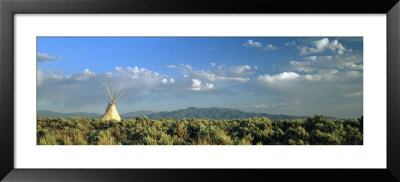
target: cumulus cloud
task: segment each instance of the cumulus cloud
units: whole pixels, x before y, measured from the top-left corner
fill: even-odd
[[[309,72],[313,72],[314,70],[323,69],[332,69],[355,70],[362,70],[363,66],[362,61],[363,63],[362,57],[361,55],[353,54],[352,55],[348,55],[344,56],[345,55],[323,56],[311,56],[303,57],[303,61],[297,61],[293,60],[289,62],[289,65],[284,66],[280,67],[285,70],[292,71]]]
[[[281,73],[273,75],[266,74],[264,75],[260,75],[258,78],[258,80],[269,83],[272,83],[278,81],[292,80],[296,79],[300,77],[300,75],[294,72],[285,72]]]
[[[204,85],[204,89],[206,89],[206,90],[214,88],[214,84],[209,83],[211,84],[207,83]]]
[[[311,63],[309,62],[299,62],[292,60],[289,64],[290,70],[294,70],[304,72],[311,72],[315,69],[310,66]]]
[[[322,96],[338,97],[344,93],[348,94],[357,91],[362,90],[362,72],[356,71],[341,71],[334,69],[322,69],[315,72],[306,74],[301,74],[294,72],[284,72],[271,75],[269,74],[259,75],[256,83],[259,88],[270,94],[285,95],[284,97],[280,96],[280,98],[285,98],[289,100],[284,102],[290,101],[290,99],[298,99],[296,100],[310,99],[314,100],[318,98],[323,99],[327,98],[319,98]]]
[[[192,79],[192,87],[189,89],[196,91],[207,90],[212,89],[214,88],[214,84],[206,83],[202,83],[202,81],[197,79]]]
[[[84,81],[96,75],[97,74],[93,72],[88,69],[86,69],[81,73],[79,73],[72,76],[72,79],[74,79],[78,81]]]
[[[197,79],[192,79],[192,88],[190,89],[195,90],[201,90],[201,81]]]
[[[181,67],[188,71],[189,76],[182,78],[173,78],[145,68],[137,67],[114,67],[114,72],[96,73],[89,69],[85,69],[81,72],[70,75],[68,75],[50,70],[37,69],[38,103],[40,106],[49,105],[55,110],[60,111],[64,110],[70,112],[76,112],[84,110],[88,112],[95,112],[100,113],[99,108],[102,108],[104,104],[108,102],[106,93],[102,83],[105,81],[112,83],[114,87],[122,87],[126,91],[125,96],[119,105],[126,103],[134,103],[146,99],[151,99],[156,95],[173,96],[182,97],[182,95],[199,94],[204,93],[217,93],[216,84],[212,80],[219,81],[224,80],[237,81],[242,78],[230,77],[225,77],[208,75],[195,76],[203,72],[197,71],[193,71],[191,65],[182,65],[176,67],[177,70]],[[208,76],[208,79],[204,79]]]
[[[259,48],[263,47],[263,44],[261,42],[257,42],[252,40],[247,40],[247,42],[243,44],[243,46],[248,47],[254,47]]]
[[[339,54],[343,54],[347,51],[345,47],[337,40],[330,41],[328,38],[324,38],[320,40],[318,40],[313,42],[313,47],[301,46],[299,46],[300,51],[300,55],[304,55],[311,54],[321,53],[326,50],[330,50],[335,53]]]
[[[363,81],[362,70],[354,71],[331,69],[320,69],[312,72],[304,73],[289,71],[273,74],[267,74],[259,75],[253,84],[255,94],[262,98],[268,96],[274,98],[275,103],[280,102],[286,103],[286,106],[268,107],[268,111],[282,113],[302,113],[308,115],[325,113],[325,115],[342,116],[351,113],[355,117],[359,117],[360,113],[362,113],[362,99]]]
[[[243,65],[227,67],[224,65],[217,65],[215,66],[215,70],[212,71],[208,70],[194,70],[190,65],[186,64],[181,64],[180,66],[170,67],[171,68],[179,70],[184,76],[186,78],[191,78],[201,80],[205,80],[215,82],[227,81],[230,82],[246,82],[250,80],[250,78],[244,76],[252,74],[252,72],[248,72],[252,69],[249,65]]]
[[[313,82],[319,82],[317,83],[325,82],[323,83],[330,82],[335,82],[342,81],[351,80],[359,78],[362,78],[362,73],[358,71],[346,71],[340,72],[339,70],[333,69],[321,69],[316,72],[317,73],[309,74],[303,74],[303,75],[293,72],[284,72],[273,75],[266,74],[262,75],[259,75],[258,80],[263,83],[271,85],[272,84],[276,83],[281,84],[285,84],[289,82],[294,83],[294,82],[301,83],[303,83],[300,81]]]
[[[271,44],[267,44],[266,46],[262,46],[264,45],[260,42],[255,41],[251,40],[247,40],[247,42],[243,44],[243,46],[253,48],[260,48],[265,51],[272,50],[276,50],[277,48],[277,47]]]
[[[107,100],[106,93],[102,83],[105,81],[113,82],[115,87],[123,87],[126,91],[126,97],[120,102],[136,102],[153,91],[158,91],[163,89],[167,89],[175,83],[175,79],[144,68],[134,67],[115,67],[115,73],[108,72],[104,73],[96,73],[87,68],[81,72],[70,75],[67,75],[49,70],[37,70],[38,94],[38,100],[41,103],[50,103],[54,106],[63,109],[80,111],[81,107],[90,107],[97,108],[99,104],[104,104]]]
[[[55,56],[49,55],[45,53],[37,53],[37,62],[45,62],[58,60],[57,59]],[[62,57],[62,56],[59,56],[58,59],[64,59]]]

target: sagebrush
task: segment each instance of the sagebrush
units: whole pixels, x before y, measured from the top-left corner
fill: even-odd
[[[337,120],[327,119],[320,115],[316,115],[306,119],[284,120],[272,121],[264,117],[256,117],[244,119],[224,120],[202,119],[187,119],[177,120],[169,118],[165,119],[151,120],[145,116],[132,119],[123,119],[120,121],[102,121],[98,119],[88,119],[81,117],[63,118],[57,117],[49,118],[37,118],[37,144],[40,145],[363,145],[363,117],[356,119]]]

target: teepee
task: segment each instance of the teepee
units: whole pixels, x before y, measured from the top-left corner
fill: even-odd
[[[121,88],[114,90],[113,85],[110,92],[107,82],[104,82],[108,95],[110,99],[110,102],[107,107],[106,111],[101,120],[115,120],[120,121],[121,119],[115,106],[116,103],[120,100],[123,95],[123,92],[121,92]]]

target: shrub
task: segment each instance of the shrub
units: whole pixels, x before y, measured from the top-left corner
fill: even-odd
[[[145,145],[363,145],[363,117],[352,120],[333,120],[327,119],[320,115],[316,115],[305,119],[283,120],[272,121],[264,117],[254,117],[246,119],[220,120],[206,119],[189,119],[175,120],[170,118],[164,119],[152,120],[145,116],[132,119],[123,119],[120,121],[102,121],[98,119],[88,119],[80,117],[64,118],[57,117],[51,118],[43,118],[37,117],[37,144],[40,145]]]

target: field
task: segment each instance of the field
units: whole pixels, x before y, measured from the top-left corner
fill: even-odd
[[[363,145],[363,118],[351,120],[336,120],[326,119],[322,116],[317,115],[303,120],[284,120],[272,121],[264,117],[260,118],[256,117],[246,119],[228,120],[196,119],[186,119],[180,120],[168,119],[150,120],[146,116],[133,119],[124,119],[120,121],[102,121],[98,119],[88,119],[81,117],[73,117],[68,119],[57,117],[37,118],[37,144],[40,145]]]

